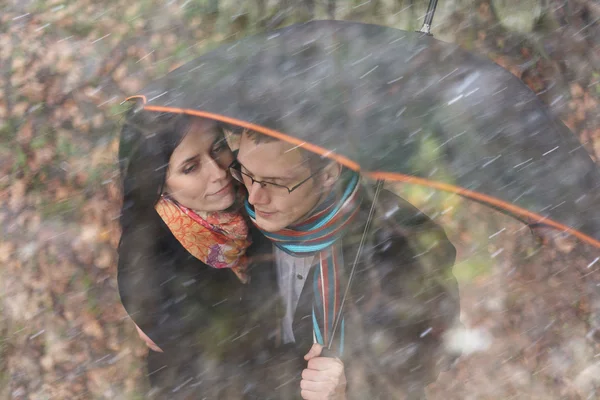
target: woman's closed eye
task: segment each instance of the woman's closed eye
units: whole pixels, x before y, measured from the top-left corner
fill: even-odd
[[[193,163],[187,164],[181,170],[183,174],[187,175],[193,172],[197,169],[198,165],[197,161]]]

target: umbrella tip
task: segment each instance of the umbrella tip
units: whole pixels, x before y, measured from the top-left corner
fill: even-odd
[[[429,36],[433,36],[431,33],[431,25],[426,23],[424,23],[420,30],[416,31],[422,33],[423,33]]]

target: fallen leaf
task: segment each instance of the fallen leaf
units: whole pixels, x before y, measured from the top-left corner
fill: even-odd
[[[9,261],[9,260],[12,256],[15,249],[15,245],[11,242],[0,242],[0,263],[4,264],[5,263]]]
[[[24,198],[27,188],[24,180],[16,180],[10,187],[10,191],[11,195],[10,198],[9,205],[12,211],[16,211],[24,205]]]
[[[18,142],[22,144],[26,144],[30,143],[31,140],[33,135],[33,122],[32,118],[30,118],[22,125],[17,134],[17,138]]]
[[[580,98],[582,97],[584,92],[582,86],[577,83],[572,83],[570,86],[570,92],[572,97],[575,98]]]
[[[104,332],[101,326],[97,320],[92,317],[88,317],[86,322],[84,323],[83,328],[84,333],[97,339],[103,339],[104,337]]]
[[[96,267],[103,269],[109,268],[113,263],[112,251],[111,251],[107,249],[103,249],[100,254],[100,255],[97,259],[96,257],[95,263]]]
[[[554,243],[556,247],[560,252],[564,254],[568,254],[572,252],[572,250],[576,247],[577,243],[575,239],[571,236],[562,236],[562,235],[554,238]]]

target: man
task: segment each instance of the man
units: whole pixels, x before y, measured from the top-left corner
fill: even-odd
[[[280,342],[305,357],[299,394],[305,399],[388,398],[423,398],[425,386],[435,380],[443,366],[442,335],[458,318],[458,299],[456,283],[450,272],[455,258],[455,250],[439,227],[408,203],[384,189],[379,195],[369,231],[364,232],[372,204],[369,191],[359,181],[358,174],[300,148],[259,133],[245,131],[242,135],[238,156],[239,165],[232,168],[232,175],[245,184],[249,194],[247,208],[253,221],[265,235],[273,241],[280,294],[283,301]],[[354,275],[345,303],[341,308],[349,276],[354,266]],[[323,347],[331,347],[335,352],[323,353]],[[365,232],[367,241],[359,246]]]

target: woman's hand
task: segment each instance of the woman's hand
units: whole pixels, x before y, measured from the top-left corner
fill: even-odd
[[[157,352],[163,352],[163,350],[158,346],[141,330],[137,324],[135,324],[136,327],[139,335],[141,339],[145,342],[150,349]]]
[[[308,367],[302,371],[301,390],[301,395],[304,400],[345,400],[346,380],[344,369],[344,365],[339,358],[319,357],[324,347],[315,343],[309,351],[303,358],[308,361]]]

